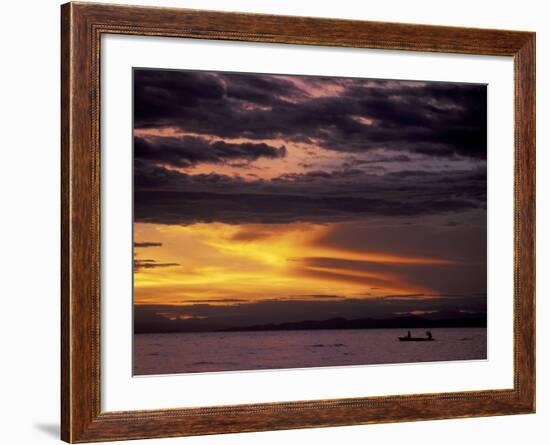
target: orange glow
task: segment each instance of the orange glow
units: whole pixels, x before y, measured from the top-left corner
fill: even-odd
[[[283,225],[231,225],[219,223],[197,224],[186,226],[143,224],[135,224],[135,242],[149,241],[160,242],[162,246],[136,249],[136,259],[153,259],[159,263],[177,263],[177,266],[145,269],[139,269],[135,274],[135,304],[183,304],[218,301],[222,304],[232,304],[236,301],[258,301],[266,299],[278,299],[301,298],[305,295],[340,295],[349,298],[371,298],[391,294],[432,293],[435,291],[410,284],[403,275],[393,272],[381,272],[375,266],[370,271],[368,265],[443,265],[452,263],[444,259],[393,255],[388,253],[338,249],[323,244],[322,239],[334,226],[305,223],[298,223]],[[319,266],[311,263],[316,257],[331,261],[337,264]],[[347,267],[345,261],[361,262],[362,268],[358,270]]]

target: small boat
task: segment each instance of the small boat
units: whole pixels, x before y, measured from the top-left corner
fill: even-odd
[[[410,337],[404,336],[406,337],[398,337],[399,341],[435,341],[435,339],[434,338],[424,337]]]
[[[409,331],[407,335],[407,336],[402,337],[398,337],[399,341],[433,341],[435,340],[432,335],[430,331],[426,332],[427,337],[412,337],[410,331]]]

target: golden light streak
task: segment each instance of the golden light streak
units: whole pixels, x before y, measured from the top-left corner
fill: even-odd
[[[304,223],[281,225],[231,225],[217,223],[184,226],[143,224],[135,224],[135,240],[161,242],[162,246],[136,250],[137,258],[153,258],[160,263],[178,263],[180,266],[137,270],[134,279],[136,304],[178,304],[217,299],[223,304],[223,299],[254,301],[265,299],[286,299],[293,295],[341,295],[350,298],[370,298],[387,294],[433,293],[433,290],[410,284],[400,274],[368,270],[368,263],[387,265],[444,265],[453,263],[444,259],[396,255],[379,252],[356,251],[334,248],[322,244],[322,239],[334,226]],[[308,263],[314,258],[367,262],[366,270],[355,270],[342,265],[317,266]],[[376,291],[366,291],[373,287],[378,287]]]

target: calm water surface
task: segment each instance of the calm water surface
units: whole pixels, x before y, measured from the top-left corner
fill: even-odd
[[[296,368],[353,365],[402,363],[440,361],[486,359],[487,339],[485,328],[446,328],[431,330],[436,341],[430,342],[399,342],[397,336],[407,335],[405,329],[359,330],[272,331],[268,332],[223,332],[168,334],[139,334],[134,336],[134,375],[201,372]],[[412,330],[412,336],[424,336],[425,330]]]

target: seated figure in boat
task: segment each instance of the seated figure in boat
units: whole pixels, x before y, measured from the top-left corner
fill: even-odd
[[[427,331],[426,334],[429,339],[433,339],[431,338],[433,337],[431,331]]]

